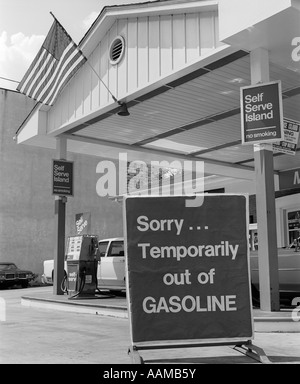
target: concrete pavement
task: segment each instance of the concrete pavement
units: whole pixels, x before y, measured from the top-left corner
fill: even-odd
[[[53,287],[36,287],[38,288],[4,290],[0,291],[0,363],[5,364],[104,364],[109,366],[113,364],[130,364],[134,362],[128,354],[128,349],[130,345],[130,331],[125,296],[117,296],[113,297],[105,295],[95,300],[80,300],[71,302],[66,295],[53,297]],[[262,349],[266,355],[268,362],[276,364],[300,364],[300,322],[293,321],[291,308],[275,313],[267,313],[254,309],[254,334],[253,344]],[[140,351],[140,355],[146,364],[166,364],[170,363],[183,364],[254,364],[258,362],[230,346],[205,346],[189,348],[151,349]]]
[[[45,290],[41,292],[34,292],[30,295],[24,294],[21,298],[21,303],[26,306],[33,307],[48,308],[65,311],[81,313],[86,313],[124,318],[128,318],[126,294],[122,292],[112,296],[109,292],[101,294],[97,293],[93,298],[81,298],[71,299],[67,294],[63,295],[54,295],[52,287],[45,287]],[[300,333],[300,321],[293,320],[300,318],[300,311],[296,312],[293,308],[283,307],[279,312],[273,312],[263,311],[258,308],[253,308],[254,330],[258,332],[291,332]]]

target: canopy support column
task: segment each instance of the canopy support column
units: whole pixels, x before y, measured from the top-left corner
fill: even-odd
[[[61,286],[64,276],[64,269],[65,247],[65,224],[66,208],[67,196],[56,196],[55,201],[55,221],[56,243],[56,251],[54,257],[54,270],[53,293],[55,295],[63,295],[64,293]],[[67,139],[58,137],[56,144],[57,155],[60,160],[66,160],[67,156]]]
[[[277,243],[276,220],[275,200],[274,177],[272,144],[261,144],[254,144],[255,175],[256,179],[256,199],[258,232],[258,262],[259,274],[260,296],[260,309],[268,311],[280,311],[278,268],[278,256]],[[269,58],[268,51],[261,48],[257,48],[250,53],[251,67],[251,83],[256,84],[262,82],[269,82]]]

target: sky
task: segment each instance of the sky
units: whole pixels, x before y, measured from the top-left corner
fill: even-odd
[[[4,80],[3,78],[19,82],[22,78],[29,67],[42,44],[53,22],[53,18],[50,13],[51,11],[66,30],[76,44],[78,44],[92,24],[95,19],[105,6],[144,2],[147,0],[53,0],[49,1],[43,0],[0,0],[0,88],[11,89],[16,89],[18,83],[12,81]]]

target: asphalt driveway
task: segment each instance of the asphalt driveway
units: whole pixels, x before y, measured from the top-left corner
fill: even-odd
[[[127,352],[130,345],[129,319],[125,318],[72,312],[42,308],[34,308],[21,305],[21,296],[51,291],[53,287],[34,287],[36,288],[0,290],[0,364],[103,364],[109,367],[115,364],[131,364],[132,362]],[[158,350],[147,350],[142,352],[145,363],[164,363],[245,364],[253,364],[258,362],[228,346]],[[300,333],[264,332],[256,332],[253,343],[263,349],[272,363],[283,363],[300,364]]]

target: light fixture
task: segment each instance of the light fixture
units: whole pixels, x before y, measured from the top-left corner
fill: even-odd
[[[126,103],[119,102],[120,108],[118,112],[116,113],[120,116],[128,116],[131,114],[128,111]]]

